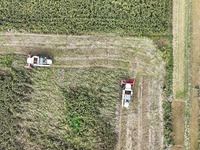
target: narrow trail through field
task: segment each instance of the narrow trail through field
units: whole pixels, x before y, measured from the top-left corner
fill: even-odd
[[[174,0],[173,3],[173,58],[174,62],[173,75],[173,91],[172,112],[172,122],[173,132],[172,136],[174,144],[175,145],[171,148],[175,150],[178,148],[180,149],[184,149],[184,136],[185,112],[185,95],[184,97],[185,89],[185,79],[186,77],[185,72],[186,67],[185,46],[185,30],[186,26],[185,21],[185,6],[186,2],[185,0],[181,1],[177,0]]]
[[[136,85],[134,88],[134,97],[129,109],[121,108],[121,98],[117,108],[118,113],[117,122],[118,143],[116,146],[116,150],[127,149],[139,150],[152,149],[163,149],[163,121],[162,98],[162,88],[165,72],[164,63],[158,51],[152,41],[146,38],[141,39],[133,37],[122,37],[114,35],[86,35],[82,36],[50,35],[45,35],[26,34],[28,35],[21,34],[5,33],[0,35],[0,54],[25,54],[29,53],[54,56],[54,62],[53,67],[64,68],[102,67],[113,68],[120,68],[129,70],[136,81]],[[19,64],[22,66],[26,64]]]
[[[199,149],[199,114],[199,103],[198,90],[194,88],[200,85],[199,65],[200,63],[200,53],[199,49],[200,45],[200,13],[199,15],[200,1],[198,0],[192,0],[187,1],[185,0],[181,1],[177,0],[173,0],[173,31],[174,39],[173,37],[174,60],[173,91],[174,99],[172,105],[172,109],[173,135],[173,139],[175,144],[174,149],[188,149],[195,150]]]

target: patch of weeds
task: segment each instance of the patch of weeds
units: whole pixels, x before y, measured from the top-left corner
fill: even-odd
[[[172,103],[170,102],[165,102],[163,103],[164,115],[164,132],[165,142],[165,146],[172,145],[172,134],[171,136],[172,130]]]
[[[78,131],[80,126],[82,122],[82,117],[78,114],[76,115],[75,115],[71,118],[69,122],[73,127],[75,131]]]
[[[164,119],[164,132],[165,146],[168,146],[173,144],[172,139],[171,132],[172,134],[172,102],[171,104],[172,99],[173,91],[172,93],[173,77],[173,55],[172,40],[172,36],[167,37],[159,36],[154,36],[156,37],[151,37],[151,38],[160,51],[160,53],[165,63],[166,69],[165,81],[163,87],[165,100],[163,101]],[[179,93],[181,94],[177,96],[183,96],[184,93]]]
[[[0,59],[0,63],[5,67],[6,66],[7,67],[11,66],[14,56],[12,55],[3,55],[5,56],[1,56]]]
[[[177,92],[175,96],[177,100],[178,99],[184,99],[186,96],[186,92],[184,91],[180,91],[178,92]]]

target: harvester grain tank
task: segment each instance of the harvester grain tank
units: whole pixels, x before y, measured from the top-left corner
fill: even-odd
[[[128,108],[129,105],[132,99],[133,91],[133,86],[135,86],[135,82],[134,79],[128,79],[124,81],[123,80],[121,81],[122,91],[122,107],[124,107]]]

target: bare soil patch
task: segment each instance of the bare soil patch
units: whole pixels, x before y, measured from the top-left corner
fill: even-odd
[[[172,150],[184,150],[184,147],[180,146],[174,146],[173,145]]]
[[[182,100],[173,100],[172,103],[172,111],[173,109],[172,113],[173,119],[172,117],[173,129],[173,141],[176,145],[181,146],[185,147],[184,146],[184,125],[185,119],[184,121],[185,115],[185,102]]]

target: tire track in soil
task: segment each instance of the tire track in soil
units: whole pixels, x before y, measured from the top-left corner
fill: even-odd
[[[140,120],[141,118],[142,125],[141,123],[142,127],[142,135],[141,139],[142,138],[141,142],[142,148],[144,150],[148,150],[149,148],[150,143],[149,142],[149,124],[148,126],[149,119],[148,114],[149,116],[148,107],[149,109],[148,104],[150,99],[149,98],[149,91],[148,78],[147,76],[143,76],[142,81],[143,82],[142,85],[142,101],[141,110],[142,108],[141,112],[142,114]]]
[[[139,86],[140,91],[139,93],[138,115],[138,150],[148,150],[149,148],[149,128],[148,123],[149,119],[148,114],[148,96],[148,78],[147,76],[143,76],[141,79],[141,82]]]
[[[124,149],[130,150],[128,149],[134,150],[138,149],[137,148],[138,126],[138,108],[137,110],[138,103],[137,98],[133,97],[133,100],[132,105],[129,106],[128,110],[123,109],[126,111],[126,119],[127,117],[126,124],[126,130],[127,128],[125,135],[126,135],[125,138],[125,144]],[[136,80],[136,85],[133,90],[134,94],[132,95],[137,95],[137,93],[139,89],[135,87],[137,86],[137,81]]]

